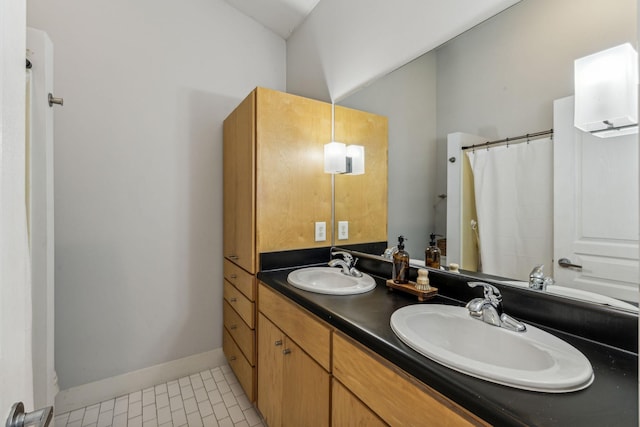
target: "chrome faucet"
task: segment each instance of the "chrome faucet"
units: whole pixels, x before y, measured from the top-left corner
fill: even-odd
[[[342,273],[349,276],[358,277],[362,277],[363,275],[360,271],[355,268],[355,264],[357,263],[358,259],[353,257],[350,253],[342,251],[333,251],[333,248],[330,253],[330,257],[338,256],[342,256],[344,259],[335,258],[337,259],[331,259],[328,264],[330,267],[334,267],[339,266],[342,268]]]
[[[493,285],[481,282],[470,282],[467,284],[471,287],[482,286],[484,289],[484,298],[476,298],[470,301],[466,306],[471,316],[472,317],[494,326],[502,327],[517,332],[522,332],[526,331],[526,326],[520,322],[503,312],[502,307],[502,297],[500,291]]]
[[[543,270],[544,265],[536,265],[529,275],[529,288],[536,290],[545,291],[548,285],[553,285],[555,282],[553,278],[549,276],[545,277]]]

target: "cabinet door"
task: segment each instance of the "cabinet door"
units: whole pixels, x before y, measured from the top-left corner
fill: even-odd
[[[250,273],[255,273],[255,114],[255,90],[224,120],[223,159],[223,183],[224,193],[223,206],[224,237],[223,250],[224,256]]]
[[[388,199],[387,185],[388,167],[388,121],[385,117],[336,105],[335,110],[335,140],[348,144],[364,145],[365,149],[365,173],[361,175],[335,175],[335,227],[336,245],[354,244],[372,242],[387,241],[387,221]],[[340,221],[348,221],[348,239],[340,239],[337,228]]]
[[[257,253],[326,246],[330,245],[331,201],[331,175],[324,173],[324,145],[331,140],[331,104],[263,88],[257,88],[257,133],[258,139],[256,151],[257,165],[257,191],[256,195],[257,213]],[[314,222],[325,222],[327,226],[327,240],[315,242]]]
[[[290,427],[304,426],[311,427],[328,427],[330,411],[329,405],[330,395],[330,381],[329,374],[290,339],[286,337],[284,352],[283,415],[283,427]]]
[[[257,405],[268,426],[273,427],[278,427],[282,425],[282,410],[281,412],[283,397],[282,393],[283,387],[283,364],[284,334],[272,323],[261,314],[259,314],[258,323],[258,392]]]
[[[334,378],[332,381],[332,425],[335,427],[380,427],[388,426],[381,419],[357,398],[351,393],[338,381]]]

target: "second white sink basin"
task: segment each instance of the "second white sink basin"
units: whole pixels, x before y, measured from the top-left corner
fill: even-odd
[[[593,382],[594,376],[590,362],[580,351],[564,341],[546,332],[527,324],[525,332],[515,332],[488,324],[470,317],[467,308],[432,304],[421,304],[403,307],[391,315],[391,326],[394,332],[405,344],[425,356],[443,365],[463,373],[489,381],[517,388],[534,391],[556,393],[576,391],[587,387]]]
[[[333,267],[309,267],[296,270],[290,273],[286,280],[293,286],[307,291],[324,294],[339,295],[349,295],[367,292],[375,288],[376,284],[374,279],[370,276],[366,274],[359,278],[343,274],[341,268]]]

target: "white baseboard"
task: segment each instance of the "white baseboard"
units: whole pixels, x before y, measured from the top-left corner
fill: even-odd
[[[60,414],[84,407],[169,381],[207,369],[211,369],[227,363],[221,348],[194,355],[116,376],[63,390],[56,395],[55,402],[55,413]]]

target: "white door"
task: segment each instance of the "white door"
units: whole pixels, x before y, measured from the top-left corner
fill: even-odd
[[[639,262],[638,228],[639,222],[638,135],[630,135],[611,138],[599,138],[573,127],[574,97],[568,97],[554,101],[554,263],[553,276],[558,284],[590,291],[628,301],[638,302]],[[576,267],[558,265],[561,259],[565,259]]]
[[[14,402],[23,401],[28,411],[33,409],[33,389],[31,347],[31,289],[26,225],[25,188],[25,72],[26,2],[0,2],[0,14],[2,21],[0,28],[0,113],[0,415],[0,423],[4,423]]]

